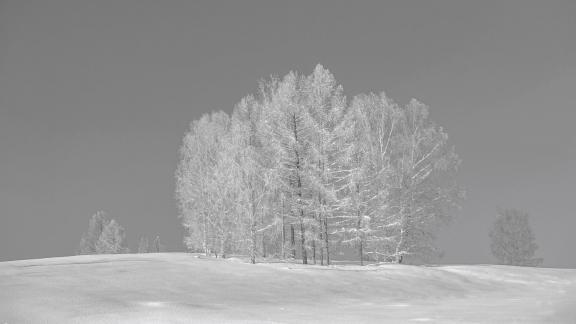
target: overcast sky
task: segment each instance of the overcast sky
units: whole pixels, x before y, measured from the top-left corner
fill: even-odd
[[[294,69],[309,74],[318,62],[332,71],[348,96],[370,91],[383,91],[402,105],[414,97],[430,106],[432,120],[445,127],[463,162],[459,178],[469,195],[454,224],[443,232],[439,244],[445,251],[444,263],[492,263],[487,233],[500,208],[519,208],[528,211],[546,267],[576,267],[576,213],[573,208],[576,197],[576,104],[576,1],[331,1],[230,1],[4,0],[0,2],[0,261],[69,255],[73,254],[92,214],[103,209],[125,226],[130,247],[135,250],[139,235],[160,236],[171,252],[184,250],[174,194],[174,172],[178,159],[178,148],[190,122],[211,110],[231,111],[236,101],[257,90],[257,81],[272,74],[283,75]]]

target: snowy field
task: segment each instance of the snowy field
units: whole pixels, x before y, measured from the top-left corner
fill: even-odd
[[[425,267],[403,265],[341,266],[323,267],[283,263],[247,264],[242,260],[201,258],[182,253],[156,254],[96,255],[4,262],[0,263],[0,324],[33,323],[422,323],[576,323],[576,270],[566,269],[528,268],[490,265]]]

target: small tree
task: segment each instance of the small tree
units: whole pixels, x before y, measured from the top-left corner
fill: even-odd
[[[149,252],[157,253],[161,252],[165,252],[165,248],[163,244],[160,241],[160,237],[158,236],[156,236],[152,244],[151,249]]]
[[[99,211],[92,216],[89,221],[89,227],[87,232],[83,234],[78,250],[78,254],[96,254],[96,244],[105,228],[110,221],[109,217],[104,211]]]
[[[138,253],[149,253],[149,241],[147,237],[141,237],[139,242],[138,249]]]
[[[529,216],[526,212],[515,209],[510,209],[501,211],[490,232],[491,244],[491,251],[500,264],[522,266],[537,266],[542,264],[543,258],[533,258],[538,246],[535,242],[535,236],[529,224]]]
[[[111,220],[106,226],[103,231],[95,245],[97,255],[98,254],[112,254],[127,253],[129,252],[127,247],[125,247],[125,232],[122,226],[119,225],[115,220]]]

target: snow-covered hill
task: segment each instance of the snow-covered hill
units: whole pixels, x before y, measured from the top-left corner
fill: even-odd
[[[400,323],[425,322],[448,323],[576,323],[576,270],[514,267],[489,265],[431,267],[399,265],[321,267],[282,263],[247,264],[238,259],[218,260],[181,253],[159,254],[97,255],[4,262],[0,263],[0,323],[248,323]]]

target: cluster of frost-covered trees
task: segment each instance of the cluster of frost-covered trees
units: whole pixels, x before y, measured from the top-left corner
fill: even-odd
[[[88,231],[83,234],[76,254],[112,254],[129,253],[130,251],[127,246],[125,230],[117,221],[109,217],[109,215],[103,211],[99,211],[90,217]],[[137,253],[166,252],[165,245],[161,243],[160,236],[156,236],[151,243],[146,236],[141,236],[138,245]]]
[[[126,247],[125,236],[125,230],[116,220],[112,219],[103,211],[99,211],[90,218],[89,223],[88,231],[83,234],[77,253],[80,254],[109,254],[128,253],[130,250]]]
[[[138,246],[138,253],[153,253],[164,252],[166,251],[165,247],[160,241],[160,237],[156,236],[154,240],[151,243],[146,236],[142,236],[139,241]]]
[[[345,249],[354,249],[361,264],[366,260],[400,262],[407,256],[426,259],[438,254],[433,242],[438,226],[448,222],[463,195],[453,178],[460,162],[444,130],[430,119],[428,107],[415,100],[404,106],[397,105],[384,94],[362,94],[348,100],[332,74],[320,65],[308,76],[292,72],[281,79],[273,77],[260,83],[259,91],[242,99],[230,115],[221,111],[208,114],[193,122],[183,141],[176,177],[176,192],[181,212],[180,216],[187,231],[185,243],[189,250],[224,256],[228,254],[246,254],[254,261],[259,257],[301,258],[303,263],[329,264],[331,256]]]

